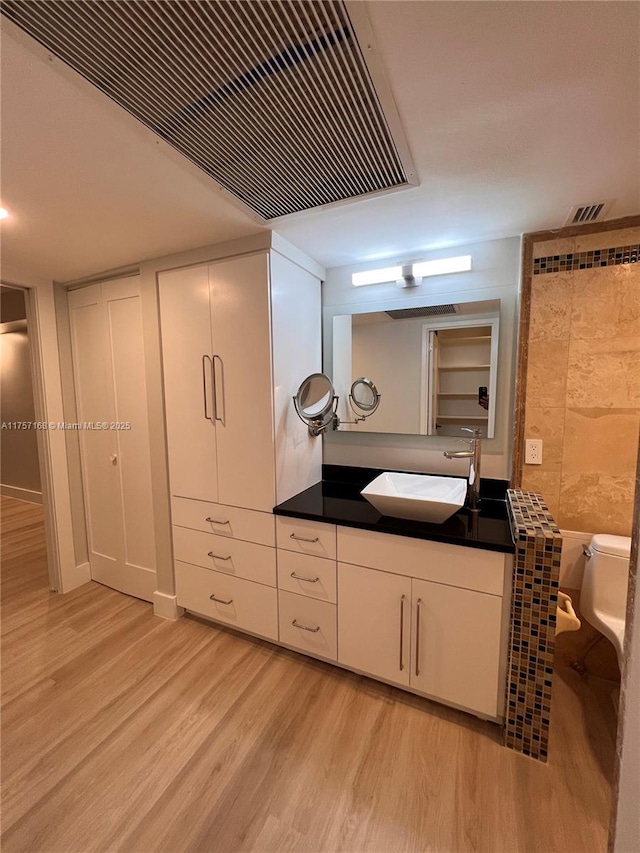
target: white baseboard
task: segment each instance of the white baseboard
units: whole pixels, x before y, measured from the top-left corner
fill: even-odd
[[[67,593],[92,580],[91,571],[89,562],[85,562],[74,566],[70,570],[65,569],[63,576],[63,587],[60,591],[63,593]]]
[[[183,615],[184,609],[177,605],[177,599],[176,595],[169,595],[156,590],[153,595],[154,615],[158,616],[165,619],[175,621]]]
[[[4,484],[0,484],[0,493],[5,496],[37,504],[42,504],[42,492]]]

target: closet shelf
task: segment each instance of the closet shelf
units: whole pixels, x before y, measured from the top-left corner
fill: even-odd
[[[468,415],[464,414],[460,415],[442,415],[438,414],[436,417],[436,420],[460,422],[471,421],[488,421],[488,415],[484,416],[480,415]]]
[[[437,370],[444,371],[469,370],[490,369],[490,364],[479,364],[474,364],[448,365],[444,365],[440,364]]]

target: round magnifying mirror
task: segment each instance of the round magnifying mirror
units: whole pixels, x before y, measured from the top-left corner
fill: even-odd
[[[314,373],[307,377],[301,384],[295,397],[296,407],[304,419],[315,420],[323,419],[333,410],[334,388],[329,377],[321,373]]]
[[[371,414],[378,408],[380,401],[380,395],[374,383],[369,379],[365,377],[360,377],[353,382],[350,392],[350,397],[353,403],[362,411]]]

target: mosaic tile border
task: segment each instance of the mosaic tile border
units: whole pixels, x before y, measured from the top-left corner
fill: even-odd
[[[504,742],[506,746],[541,761],[547,761],[553,676],[553,663],[559,571],[563,537],[541,496],[516,489],[508,489],[507,494],[509,517],[516,548],[512,592]]]
[[[640,244],[631,245],[606,249],[601,249],[536,258],[533,262],[533,275],[609,266],[621,264],[636,263],[640,262]]]

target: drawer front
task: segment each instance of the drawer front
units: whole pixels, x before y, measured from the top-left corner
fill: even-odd
[[[271,586],[276,586],[276,552],[274,548],[190,529],[174,526],[173,530],[174,548],[174,555],[177,560]]]
[[[339,561],[444,584],[502,596],[506,554],[443,543],[338,526],[337,540]]]
[[[276,641],[278,637],[278,620],[277,591],[270,587],[177,561],[176,562],[176,590],[178,604],[188,610],[231,626]]]
[[[278,592],[279,610],[280,642],[308,653],[332,660],[337,660],[337,618],[335,605],[281,590]]]
[[[278,549],[277,553],[278,583],[279,589],[332,603],[336,603],[336,565],[335,561]]]
[[[334,525],[300,519],[276,516],[276,532],[278,548],[312,556],[324,557],[332,560],[336,560],[336,526]]]
[[[183,527],[265,545],[275,547],[275,520],[272,514],[214,503],[173,496],[171,503],[173,524]]]

